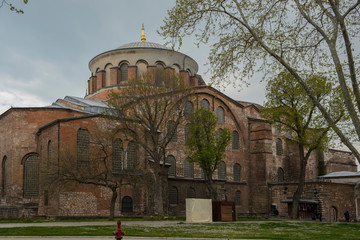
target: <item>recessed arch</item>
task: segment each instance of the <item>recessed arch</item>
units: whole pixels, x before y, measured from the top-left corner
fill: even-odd
[[[37,153],[28,153],[23,159],[24,168],[23,181],[23,194],[24,198],[31,198],[38,197],[39,191],[39,157]]]
[[[167,164],[170,164],[170,166],[168,170],[168,176],[170,176],[175,177],[176,175],[176,161],[174,156],[172,155],[168,155],[170,156],[167,156],[165,161],[166,161]]]
[[[172,68],[174,68],[174,72],[177,74],[179,74],[181,68],[180,67],[178,64],[174,64],[173,63]]]
[[[235,162],[233,169],[233,177],[235,182],[240,182],[241,176],[241,168],[240,164],[236,163]]]
[[[118,66],[119,66],[120,72],[120,76],[118,80],[117,84],[120,84],[120,82],[123,82],[128,80],[128,69],[129,63],[127,61],[123,61],[121,62],[120,62]]]
[[[114,66],[110,63],[107,63],[105,66],[104,71],[105,69],[105,79],[102,84],[102,87],[105,87],[110,85],[110,72],[111,70],[110,69]]]
[[[222,106],[218,106],[216,111],[217,121],[218,124],[221,124],[225,123],[225,112],[223,107]]]
[[[137,78],[141,78],[143,75],[144,74],[147,72],[148,62],[142,59],[141,59],[136,62],[137,70]]]
[[[123,197],[123,198],[121,202],[121,212],[124,213],[132,213],[133,211],[133,200],[130,196],[127,196]]]
[[[218,168],[218,180],[226,180],[226,165],[224,161],[221,161]]]
[[[169,204],[178,204],[178,189],[174,186],[172,186],[169,190]]]
[[[280,156],[283,155],[283,149],[282,140],[279,138],[277,138],[276,141],[276,155]]]
[[[200,106],[206,110],[210,110],[210,105],[209,101],[205,98],[203,99],[202,99],[200,104],[202,105]]]
[[[4,156],[2,162],[2,169],[1,174],[2,172],[1,179],[1,191],[3,198],[6,194],[6,190],[8,182],[9,168],[9,159],[8,161],[7,156]]]

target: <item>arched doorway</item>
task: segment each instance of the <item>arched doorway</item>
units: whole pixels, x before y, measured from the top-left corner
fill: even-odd
[[[337,222],[337,210],[333,205],[330,209],[330,215],[329,213],[330,217],[330,222]]]

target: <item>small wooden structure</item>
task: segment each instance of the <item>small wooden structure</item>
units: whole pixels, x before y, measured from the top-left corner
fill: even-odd
[[[235,207],[235,203],[233,202],[213,202],[213,221],[234,221],[236,220]]]

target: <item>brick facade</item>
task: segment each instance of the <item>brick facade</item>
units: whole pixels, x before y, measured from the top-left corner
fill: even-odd
[[[216,114],[223,114],[217,128],[228,128],[238,139],[227,147],[222,171],[214,171],[214,186],[217,191],[219,199],[223,201],[234,201],[237,216],[270,216],[276,207],[280,216],[288,216],[289,197],[294,193],[299,172],[299,162],[297,148],[286,141],[286,135],[262,119],[259,105],[245,102],[236,101],[210,87],[205,86],[200,76],[196,74],[198,65],[191,58],[177,52],[169,53],[169,49],[143,44],[144,47],[131,49],[121,48],[98,55],[88,63],[92,74],[88,81],[88,95],[83,99],[66,98],[60,99],[55,103],[56,107],[34,108],[11,108],[0,116],[0,154],[3,164],[0,173],[2,186],[1,190],[0,217],[61,216],[108,216],[112,193],[109,188],[75,183],[70,183],[60,188],[50,188],[46,184],[45,170],[70,158],[70,153],[87,158],[95,155],[94,135],[104,127],[104,121],[99,114],[102,105],[109,97],[110,91],[121,91],[121,87],[126,87],[130,80],[136,78],[145,65],[148,72],[153,74],[152,83],[156,82],[156,64],[160,62],[164,67],[164,81],[171,81],[174,74],[178,72],[184,85],[194,87],[189,100],[194,109],[199,109],[204,102]],[[354,157],[348,152],[330,150],[312,154],[307,165],[306,183],[302,197],[315,204],[326,221],[343,220],[343,212],[347,210],[355,216],[355,203],[354,184],[319,182],[317,176],[336,171],[356,171]],[[185,197],[208,198],[208,193],[199,167],[194,164],[193,169],[189,170],[190,165],[186,162],[187,152],[185,145],[185,136],[186,120],[177,128],[177,139],[168,146],[167,155],[174,159],[173,174],[169,177],[165,172],[162,180],[164,184],[164,206],[169,215],[185,216]],[[135,170],[124,169],[129,173],[122,180],[115,206],[115,216],[135,216],[148,214],[154,200],[153,165],[140,147],[134,160]],[[26,188],[24,173],[25,162],[31,157],[39,159],[39,178],[38,195],[34,197],[23,197]],[[122,145],[121,153],[127,156],[126,161],[130,161],[131,147],[130,139],[123,138],[119,135]],[[120,67],[126,61],[128,80],[122,81]],[[112,66],[108,75],[104,70],[106,66]],[[100,110],[89,112],[89,107]],[[89,136],[84,132],[79,135],[79,130],[87,131]]]

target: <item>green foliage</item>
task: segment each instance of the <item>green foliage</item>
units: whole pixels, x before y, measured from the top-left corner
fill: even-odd
[[[325,136],[330,129],[330,127],[309,97],[307,97],[305,92],[301,85],[295,81],[293,76],[286,72],[281,72],[276,78],[269,80],[266,89],[266,94],[267,100],[262,111],[263,117],[273,123],[279,123],[285,132],[290,133],[291,137],[287,139],[296,144],[301,144],[310,149],[324,149],[332,135]],[[310,87],[313,94],[319,102],[328,108],[336,122],[340,121],[344,114],[343,105],[339,99],[337,89],[333,89],[333,85],[326,77],[319,75],[313,75],[306,79],[306,84]]]
[[[10,10],[15,12],[19,14],[23,14],[24,12],[23,10],[16,7],[11,3],[7,2],[9,1],[3,0],[2,0],[0,6],[0,8],[5,4],[9,6]],[[26,4],[28,3],[28,0],[23,0],[23,3]]]
[[[216,131],[217,119],[215,115],[210,111],[201,108],[194,112],[190,120],[189,131],[189,136],[185,144],[189,147],[191,153],[190,157],[190,161],[198,164],[203,170],[205,175],[209,178],[211,178],[212,174],[218,167],[221,161],[225,156],[224,151],[225,153],[226,148],[230,142],[231,138],[231,134],[228,128]]]
[[[288,71],[301,86],[305,93],[316,106],[329,124],[347,147],[351,150],[360,163],[360,154],[353,144],[352,137],[356,135],[356,141],[360,141],[360,88],[358,79],[360,58],[359,52],[355,47],[358,43],[358,34],[360,30],[359,12],[360,1],[350,0],[332,1],[334,0],[314,1],[284,0],[280,1],[266,0],[176,0],[176,5],[169,11],[160,32],[163,37],[171,41],[173,47],[182,45],[183,39],[189,35],[197,37],[197,44],[212,44],[209,56],[209,69],[212,76],[212,80],[219,84],[242,83],[256,71],[265,72],[264,79],[271,79],[284,70]],[[332,116],[332,111],[317,100],[312,91],[312,86],[307,84],[308,73],[315,75],[325,75],[342,94],[339,94],[348,116],[348,122],[343,129]]]

